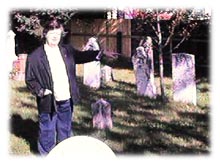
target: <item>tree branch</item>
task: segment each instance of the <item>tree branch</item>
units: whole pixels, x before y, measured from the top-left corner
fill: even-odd
[[[178,48],[179,48],[179,47],[187,38],[188,37],[183,37],[182,40],[172,49],[174,50]]]

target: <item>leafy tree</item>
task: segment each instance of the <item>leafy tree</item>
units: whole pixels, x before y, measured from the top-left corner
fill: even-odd
[[[65,26],[71,18],[77,11],[78,10],[68,9],[36,9],[22,10],[16,9],[12,11],[11,12],[12,24],[11,26],[15,28],[18,32],[26,32],[31,35],[34,35],[38,37],[42,37],[43,26],[45,22],[49,19],[55,18],[60,20]]]

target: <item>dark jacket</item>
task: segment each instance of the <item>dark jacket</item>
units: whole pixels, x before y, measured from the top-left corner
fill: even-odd
[[[26,63],[25,80],[27,86],[30,91],[36,96],[37,100],[37,104],[39,112],[51,112],[56,111],[56,106],[54,96],[53,94],[48,95],[44,96],[44,92],[46,88],[47,89],[51,90],[54,94],[53,87],[53,83],[52,76],[48,60],[47,59],[46,53],[43,46],[41,46],[34,51],[30,54],[28,55]],[[70,86],[70,90],[71,98],[74,104],[78,102],[79,100],[79,91],[76,80],[76,72],[75,65],[77,64],[84,63],[96,60],[96,56],[98,55],[99,51],[79,51],[73,48],[72,46],[68,45],[60,45],[59,48],[65,64],[68,77]],[[59,68],[59,64],[57,64],[58,66]]]

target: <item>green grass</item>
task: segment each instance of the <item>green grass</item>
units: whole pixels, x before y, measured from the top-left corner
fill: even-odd
[[[97,90],[88,88],[82,84],[82,66],[78,65],[78,78],[82,99],[80,104],[75,106],[75,110],[73,120],[73,129],[74,135],[89,135],[98,138],[104,142],[117,154],[167,154],[171,155],[178,154],[206,154],[210,153],[210,116],[209,118],[210,108],[209,91],[210,85],[206,80],[202,79],[197,81],[197,106],[172,101],[172,82],[170,78],[165,78],[166,94],[168,98],[168,102],[164,103],[157,99],[153,100],[146,97],[136,96],[135,78],[132,70],[126,69],[113,69],[113,72],[115,81],[109,83]],[[37,133],[38,129],[37,112],[35,99],[26,88],[24,82],[10,81],[11,88],[10,105],[10,154],[15,155],[37,155]],[[112,105],[114,127],[110,130],[97,130],[92,127],[91,104],[93,102],[101,97],[109,101]],[[159,92],[159,78],[156,76],[157,91]]]

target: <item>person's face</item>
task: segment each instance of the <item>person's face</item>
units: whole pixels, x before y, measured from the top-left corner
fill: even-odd
[[[46,35],[46,43],[50,46],[57,46],[59,43],[61,38],[62,30],[60,29],[56,29],[52,30],[49,30]]]

